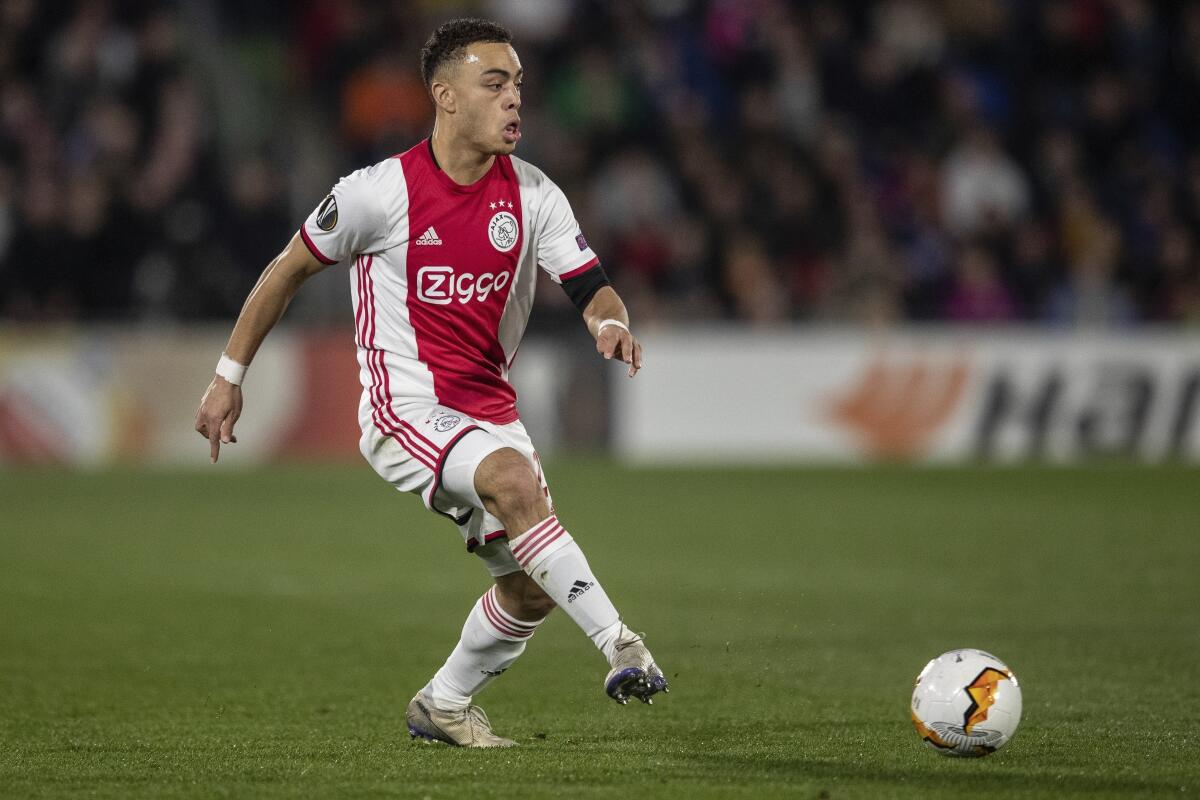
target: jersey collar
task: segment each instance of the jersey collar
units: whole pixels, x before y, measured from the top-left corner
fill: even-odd
[[[491,166],[486,173],[473,183],[466,185],[459,184],[452,179],[443,171],[438,163],[432,147],[431,137],[425,140],[426,144],[425,150],[435,179],[443,186],[450,191],[461,194],[473,194],[483,189],[488,180],[499,167],[498,163],[501,156],[495,157]]]

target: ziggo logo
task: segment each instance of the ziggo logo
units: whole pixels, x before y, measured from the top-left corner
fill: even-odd
[[[419,269],[417,275],[417,296],[419,300],[436,305],[448,305],[456,299],[460,303],[464,304],[471,301],[486,301],[491,294],[503,290],[512,277],[507,271],[497,274],[489,272],[476,275],[467,273],[455,275],[452,266],[426,266]]]

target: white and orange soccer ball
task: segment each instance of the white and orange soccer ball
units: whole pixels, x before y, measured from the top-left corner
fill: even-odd
[[[918,734],[928,747],[948,756],[981,757],[994,752],[1009,742],[1018,727],[1022,711],[1022,694],[1017,678],[1007,666],[993,655],[977,649],[960,649],[947,652],[930,661],[917,677],[911,700],[911,718]]]

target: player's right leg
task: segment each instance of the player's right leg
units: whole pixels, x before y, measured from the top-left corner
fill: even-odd
[[[472,703],[472,698],[511,666],[524,651],[528,640],[540,622],[522,623],[499,610],[494,586],[475,603],[464,624],[457,644],[445,662],[423,689],[411,700],[407,710],[407,723],[410,736],[428,741],[439,741],[465,747],[506,747],[514,745],[514,741],[495,735],[483,710]]]
[[[593,572],[581,549],[551,511],[545,493],[529,459],[514,448],[501,448],[490,454],[480,462],[474,473],[475,489],[488,512],[500,520],[508,531],[523,531],[510,538],[509,546],[521,568],[549,599],[562,608],[604,654],[611,667],[604,683],[606,694],[623,704],[632,696],[649,703],[652,694],[668,690],[668,683],[639,636],[624,625],[618,612]]]
[[[473,697],[509,668],[525,650],[528,641],[554,606],[553,602],[521,571],[502,540],[476,549],[496,582],[476,603],[463,627],[459,641],[446,661],[429,682],[411,701],[407,713],[408,728],[412,737],[472,747],[507,747],[516,743],[494,734],[482,709],[472,704]]]

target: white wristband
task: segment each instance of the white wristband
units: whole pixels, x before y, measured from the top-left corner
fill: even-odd
[[[627,325],[619,320],[610,318],[601,321],[597,328],[597,335],[598,337],[604,328],[611,325],[616,326],[628,332],[630,331]]]
[[[240,386],[244,378],[247,368],[248,367],[237,362],[224,353],[222,353],[215,371],[217,375],[223,378],[232,385]]]

